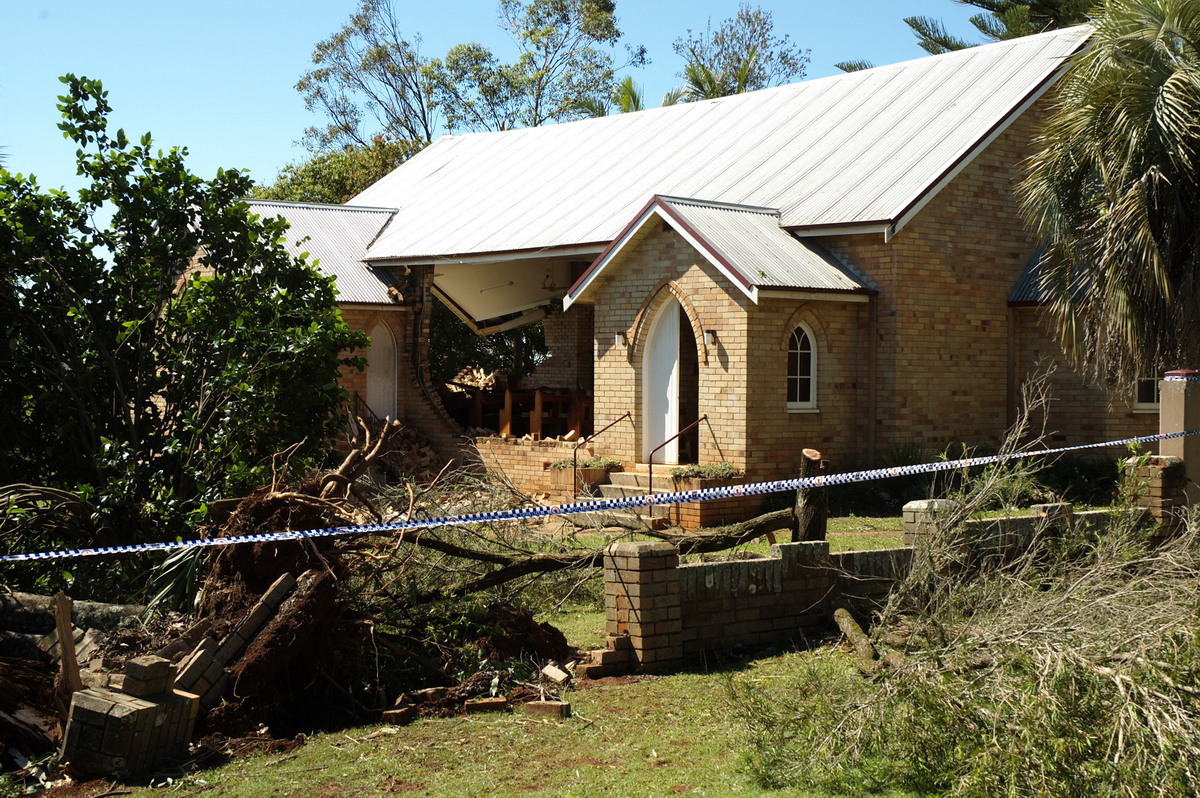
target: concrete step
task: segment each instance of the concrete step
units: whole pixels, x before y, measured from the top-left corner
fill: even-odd
[[[609,473],[609,484],[639,491],[641,496],[649,492],[650,475],[641,469]],[[670,466],[663,466],[657,469],[653,477],[655,494],[675,491],[675,482],[669,475]]]

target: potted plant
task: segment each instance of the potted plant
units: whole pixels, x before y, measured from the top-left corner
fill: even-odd
[[[741,475],[727,462],[722,461],[718,463],[704,464],[691,464],[679,466],[671,470],[670,474],[675,481],[677,490],[686,490],[720,486],[731,484],[732,480]]]

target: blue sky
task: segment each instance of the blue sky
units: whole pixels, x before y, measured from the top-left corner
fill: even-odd
[[[8,170],[37,175],[42,187],[77,187],[72,144],[61,137],[55,103],[63,88],[57,77],[69,72],[103,80],[114,110],[112,121],[133,137],[151,131],[158,147],[187,146],[191,170],[208,178],[220,167],[247,169],[258,182],[272,182],[281,166],[308,156],[298,142],[305,128],[320,121],[304,107],[293,85],[310,66],[313,46],[340,28],[357,6],[359,0],[87,0],[0,0],[0,143]],[[810,78],[836,74],[835,62],[863,58],[882,65],[923,56],[901,18],[913,15],[939,16],[955,32],[970,37],[969,10],[949,0],[803,0],[768,2],[757,4],[774,14],[776,30],[811,51]],[[647,46],[652,65],[632,72],[651,104],[678,82],[681,63],[670,44],[688,29],[702,30],[710,17],[714,25],[737,12],[738,0],[618,0],[617,13],[627,41]],[[394,0],[405,31],[422,34],[424,55],[441,55],[452,44],[475,39],[510,57],[509,43],[496,25],[495,0],[446,0],[442,2]]]

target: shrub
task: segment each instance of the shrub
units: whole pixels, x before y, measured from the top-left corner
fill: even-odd
[[[678,479],[690,478],[695,479],[727,479],[740,475],[728,462],[723,462],[708,464],[692,464],[680,466],[672,469],[670,473],[673,478]]]

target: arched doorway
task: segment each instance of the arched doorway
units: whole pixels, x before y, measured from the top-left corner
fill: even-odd
[[[653,450],[681,429],[693,423],[698,416],[698,357],[693,334],[686,315],[674,295],[670,295],[656,312],[648,331],[641,364],[643,399],[642,460],[649,462]],[[653,454],[653,462],[669,464],[696,462],[698,437],[696,429],[671,441]]]
[[[371,346],[367,354],[367,381],[365,402],[370,409],[378,418],[397,418],[396,343],[391,331],[387,325],[381,322],[373,326],[369,332],[371,340]]]

